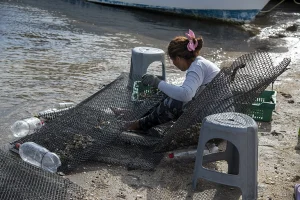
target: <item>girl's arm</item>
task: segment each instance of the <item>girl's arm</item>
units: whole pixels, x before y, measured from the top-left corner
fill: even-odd
[[[202,85],[204,79],[204,75],[202,71],[199,75],[195,72],[191,71],[187,73],[185,81],[183,82],[182,86],[177,86],[169,84],[164,81],[161,81],[158,86],[158,90],[159,89],[167,95],[172,98],[179,101],[185,102],[189,102],[195,95],[198,88],[198,87]]]

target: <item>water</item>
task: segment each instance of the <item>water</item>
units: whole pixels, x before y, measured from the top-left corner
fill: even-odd
[[[188,29],[192,29],[197,35],[201,34],[204,39],[204,47],[202,51],[202,55],[220,65],[233,59],[241,54],[265,47],[276,53],[289,53],[289,55],[296,56],[287,49],[299,41],[299,31],[292,33],[287,33],[287,37],[279,41],[273,42],[267,37],[285,28],[288,24],[292,24],[299,19],[299,12],[293,5],[287,12],[283,12],[279,9],[270,14],[258,17],[258,19],[249,26],[262,29],[262,33],[257,37],[251,37],[251,34],[240,27],[229,24],[208,22],[199,20],[117,7],[99,5],[81,0],[54,0],[50,1],[42,0],[32,0],[12,1],[0,0],[0,137],[0,142],[4,143],[13,139],[10,135],[9,127],[14,121],[32,116],[42,110],[52,107],[54,103],[69,101],[78,103],[97,91],[99,87],[112,81],[123,71],[129,71],[131,49],[138,46],[150,46],[166,50],[168,43],[173,37],[184,34]],[[169,63],[167,58],[167,74],[168,80],[178,82],[183,80],[182,73]],[[154,73],[160,71],[160,66],[154,64],[150,68]]]

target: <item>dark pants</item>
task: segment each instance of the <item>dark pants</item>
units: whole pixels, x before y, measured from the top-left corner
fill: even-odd
[[[175,100],[169,97],[167,97],[147,115],[139,120],[139,125],[141,130],[147,130],[155,126],[174,120],[178,119],[183,112],[183,109],[184,103],[180,101]]]

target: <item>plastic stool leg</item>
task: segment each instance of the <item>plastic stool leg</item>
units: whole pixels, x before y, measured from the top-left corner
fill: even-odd
[[[228,149],[228,152],[226,153],[231,154],[227,156],[228,167],[228,174],[232,174],[236,175],[239,174],[239,153],[237,149],[231,142],[227,141],[227,143],[226,152]]]

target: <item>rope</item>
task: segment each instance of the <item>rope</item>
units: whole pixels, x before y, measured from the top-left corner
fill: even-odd
[[[286,0],[283,0],[277,4],[269,10],[265,11],[259,11],[262,13],[267,13],[271,11],[284,2]],[[295,2],[296,4],[296,0],[294,0]]]

